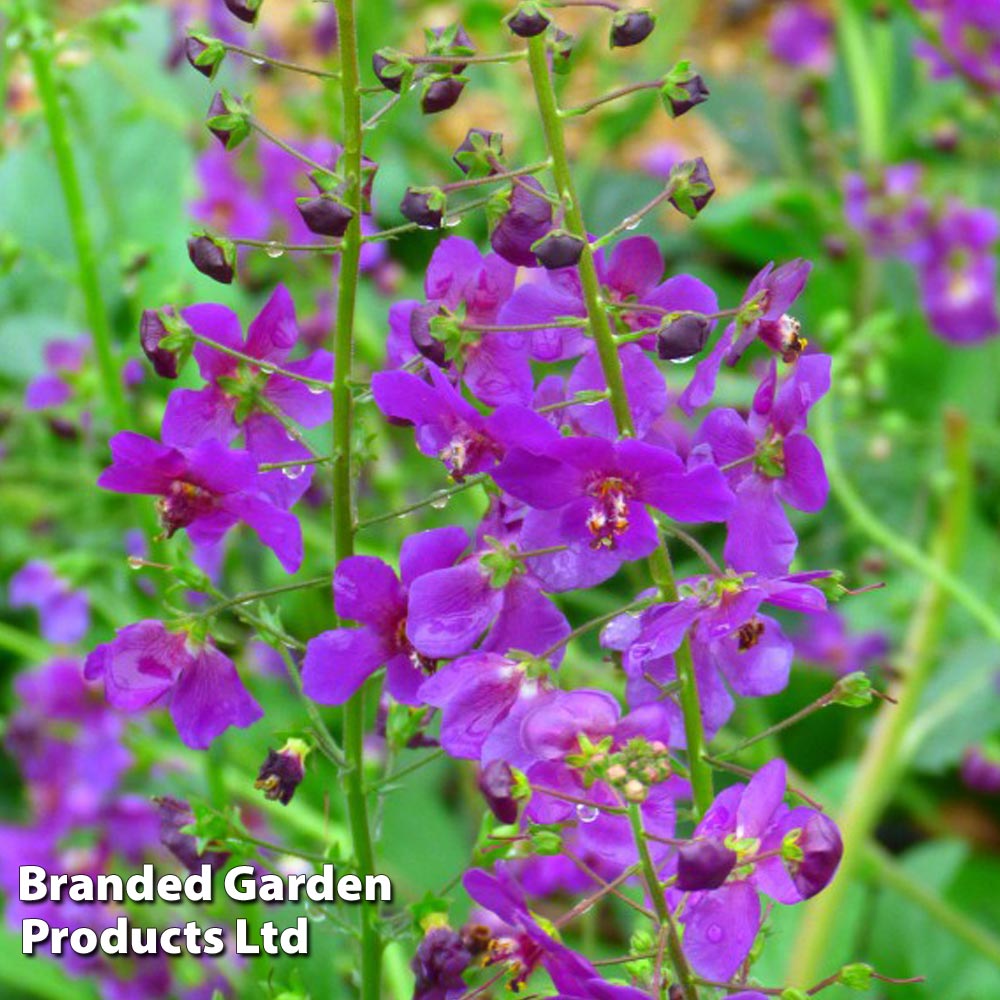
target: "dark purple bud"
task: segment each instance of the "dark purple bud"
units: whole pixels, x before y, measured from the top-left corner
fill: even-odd
[[[472,961],[472,955],[459,934],[445,925],[430,929],[421,942],[411,963],[411,968],[416,977],[413,1000],[437,1000],[449,996],[457,996],[466,991],[463,974]]]
[[[406,58],[404,54],[390,48],[384,48],[376,51],[373,56],[372,61],[373,70],[375,75],[384,88],[397,94],[401,92],[404,81],[412,77],[413,71],[413,66]]]
[[[431,319],[439,313],[439,307],[432,305],[422,305],[415,308],[411,314],[410,321],[410,334],[415,347],[421,355],[440,367],[446,363],[447,355],[445,344],[440,340],[434,337],[431,328]]]
[[[425,229],[441,229],[446,208],[446,196],[440,188],[433,187],[415,188],[407,188],[399,209],[404,217],[418,226]]]
[[[510,31],[517,36],[524,38],[534,37],[545,31],[552,22],[544,13],[537,3],[532,0],[523,0],[516,10],[505,18],[504,22]]]
[[[555,270],[574,266],[578,263],[586,245],[585,241],[579,237],[564,230],[552,230],[531,246],[531,250],[541,265],[548,270]]]
[[[509,262],[518,266],[535,267],[539,265],[530,248],[553,227],[553,207],[544,194],[544,188],[534,177],[528,177],[517,180],[506,194],[502,194],[490,205],[491,227],[490,242],[494,251]]]
[[[305,224],[311,232],[328,237],[340,237],[344,235],[353,217],[353,210],[333,194],[324,193],[314,197],[301,197],[296,199],[296,205]]]
[[[513,794],[515,782],[512,770],[506,762],[496,759],[480,770],[478,778],[478,786],[494,816],[503,824],[513,824],[518,820],[518,803]]]
[[[183,346],[180,342],[174,347],[171,341],[180,334],[180,330],[169,330],[163,317],[173,317],[178,326],[184,326],[183,322],[177,319],[172,308],[168,306],[160,310],[147,309],[142,313],[139,330],[141,347],[157,374],[163,378],[174,379],[178,377]]]
[[[655,27],[655,18],[649,10],[625,10],[619,11],[613,16],[610,38],[610,47],[628,47],[638,45],[650,35]]]
[[[234,244],[230,241],[204,233],[190,237],[187,242],[189,257],[197,270],[216,281],[226,284],[232,283],[236,272],[236,254]]]
[[[685,78],[673,80],[668,77],[661,91],[661,95],[664,105],[671,117],[676,118],[681,116],[708,99],[710,92],[701,75],[696,73],[688,73]]]
[[[725,882],[737,860],[737,854],[725,846],[720,840],[698,839],[683,844],[678,848],[677,887],[683,891],[697,891],[717,888]]]
[[[478,128],[470,128],[465,138],[453,155],[453,161],[463,173],[475,177],[485,177],[497,172],[503,156],[503,137],[500,133]]]
[[[427,50],[428,55],[443,55],[451,57],[475,55],[477,49],[465,28],[459,23],[441,28],[433,28],[426,32]],[[459,75],[465,70],[467,63],[448,63],[441,66],[442,71]]]
[[[193,33],[184,40],[184,53],[190,65],[200,73],[210,79],[214,78],[225,56],[225,49],[218,40],[197,33]]]
[[[785,862],[792,880],[803,899],[808,899],[822,891],[832,879],[839,865],[843,852],[843,844],[837,825],[823,813],[815,812],[803,826],[797,841],[797,847],[802,853],[802,860]]]
[[[458,100],[465,86],[465,80],[449,75],[434,75],[426,78],[422,83],[421,110],[424,114],[436,114],[447,110],[454,106]]]
[[[55,436],[63,440],[70,441],[76,441],[80,439],[80,427],[68,419],[59,417],[48,417],[47,422],[50,429]]]
[[[692,313],[683,315],[666,323],[657,330],[656,340],[658,356],[663,360],[680,361],[686,360],[698,354],[703,350],[710,332],[710,322],[706,316]]]
[[[251,25],[255,24],[260,11],[262,0],[224,0],[226,8],[236,17],[240,20]]]
[[[670,175],[670,183],[674,185],[674,191],[668,200],[676,209],[690,218],[694,218],[703,210],[714,194],[716,189],[708,168],[703,158],[699,157],[695,160],[685,161],[672,168]]]
[[[217,852],[199,853],[195,836],[180,831],[194,822],[194,816],[187,802],[167,796],[152,799],[160,817],[160,842],[168,850],[191,872],[199,872],[202,864],[210,864],[213,870],[217,870],[225,865],[229,857],[229,853]]]
[[[254,787],[264,793],[266,799],[279,802],[286,806],[305,777],[304,762],[311,749],[302,741],[291,737],[279,751],[269,749],[266,758],[260,768]]]
[[[207,114],[206,123],[209,129],[227,150],[234,148],[246,139],[250,132],[249,115],[243,104],[223,90],[214,95]]]

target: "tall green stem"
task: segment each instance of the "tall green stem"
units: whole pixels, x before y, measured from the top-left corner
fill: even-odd
[[[820,967],[827,957],[833,928],[843,912],[844,898],[864,856],[864,848],[908,761],[903,751],[905,734],[912,721],[931,675],[950,596],[939,580],[933,577],[927,578],[900,661],[906,670],[892,693],[897,703],[882,706],[839,818],[844,845],[844,856],[836,879],[809,907],[798,937],[790,977],[792,982],[809,982],[828,971]],[[967,422],[960,414],[950,412],[946,419],[947,465],[953,481],[934,539],[933,556],[935,562],[953,571],[963,550],[972,493],[972,478]]]
[[[334,344],[335,366],[332,390],[333,412],[333,535],[335,560],[339,562],[353,554],[354,536],[352,452],[353,406],[351,383],[357,286],[360,272],[362,197],[362,119],[357,32],[354,0],[336,0],[341,66],[342,137],[343,147],[339,165],[347,187],[345,199],[354,214],[342,240]],[[344,706],[343,741],[348,768],[344,778],[349,821],[355,858],[363,873],[375,872],[374,854],[363,774],[364,692],[363,686]],[[361,1000],[379,1000],[382,951],[378,911],[373,906],[360,907],[362,962]]]
[[[77,258],[79,286],[84,300],[87,321],[93,340],[103,395],[117,426],[123,428],[129,424],[129,415],[118,365],[114,355],[110,326],[101,291],[96,255],[67,121],[53,69],[55,57],[54,47],[48,27],[39,19],[31,18],[28,27],[29,40],[25,47],[31,64],[39,100],[42,107],[67,212],[69,226]]]
[[[544,36],[536,36],[528,41],[528,56],[537,104],[552,164],[552,169],[559,196],[565,208],[565,228],[585,242],[578,268],[590,333],[593,337],[609,392],[609,400],[621,436],[634,436],[635,431],[616,342],[610,323],[580,202],[575,189],[566,149],[563,124],[548,64]],[[692,782],[695,810],[700,815],[706,811],[713,798],[712,768],[704,759],[705,740],[696,680],[689,642],[686,638],[675,656]],[[651,573],[665,600],[676,600],[677,592],[671,560],[665,545],[661,544],[650,558]]]

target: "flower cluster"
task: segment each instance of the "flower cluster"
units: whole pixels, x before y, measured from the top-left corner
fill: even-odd
[[[925,20],[930,36],[917,43],[916,52],[929,63],[932,74],[938,78],[963,75],[987,91],[1000,92],[1000,13],[993,5],[972,0],[912,0],[913,5]]]

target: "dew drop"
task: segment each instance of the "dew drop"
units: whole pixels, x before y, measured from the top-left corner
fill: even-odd
[[[282,470],[283,475],[290,480],[295,480],[301,477],[305,471],[305,465],[294,465],[292,466],[285,466]]]
[[[134,570],[138,570],[142,568],[144,564],[144,560],[140,557],[136,556],[128,556],[127,563],[130,569]]]
[[[262,58],[257,57],[253,57],[251,60],[252,63],[257,66],[263,66],[266,64],[266,60]]]
[[[707,929],[706,936],[710,943],[716,944],[722,941],[724,934],[722,928],[717,924],[712,924]]]
[[[680,365],[688,363],[694,359],[695,355],[691,355],[684,357],[678,358],[674,358],[670,359],[671,363]]]
[[[444,219],[443,225],[447,228],[453,228],[459,226],[462,220],[460,216],[449,216]]]
[[[642,217],[634,215],[626,218],[623,222],[623,228],[627,231],[632,231],[638,228],[642,221]]]
[[[598,807],[581,803],[576,805],[576,811],[579,821],[583,823],[592,823],[598,818],[599,814]]]
[[[267,256],[273,259],[279,258],[285,253],[284,249],[273,240],[268,242],[265,248],[265,252]]]
[[[268,376],[274,374],[275,370],[273,366],[265,364],[261,364],[257,367],[261,373]]]
[[[286,431],[286,436],[289,441],[295,442],[298,440],[296,434],[291,431]]]
[[[324,387],[319,385],[309,384],[308,387],[308,392],[312,394],[317,396],[325,394],[328,390]]]
[[[434,509],[439,510],[443,509],[449,504],[450,496],[446,494],[441,495],[437,496],[430,502],[430,506]]]

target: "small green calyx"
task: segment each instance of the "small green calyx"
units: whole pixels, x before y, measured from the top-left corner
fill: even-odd
[[[514,577],[525,572],[524,562],[514,545],[507,546],[494,537],[487,536],[485,540],[490,547],[490,551],[484,555],[480,557],[480,564],[489,574],[491,587],[495,589],[504,589]]]
[[[837,681],[831,692],[831,699],[832,703],[854,708],[863,707],[871,704],[874,696],[870,679],[863,671],[856,671],[844,676]]]
[[[870,988],[874,971],[872,967],[864,963],[853,963],[842,967],[837,978],[837,983],[853,990],[862,991]]]
[[[763,477],[773,479],[784,478],[786,472],[783,439],[779,437],[773,437],[759,443],[753,459],[755,470]]]
[[[800,863],[804,858],[804,853],[802,849],[799,845],[799,841],[802,831],[799,827],[786,833],[782,840],[780,851],[782,860],[787,862]]]

